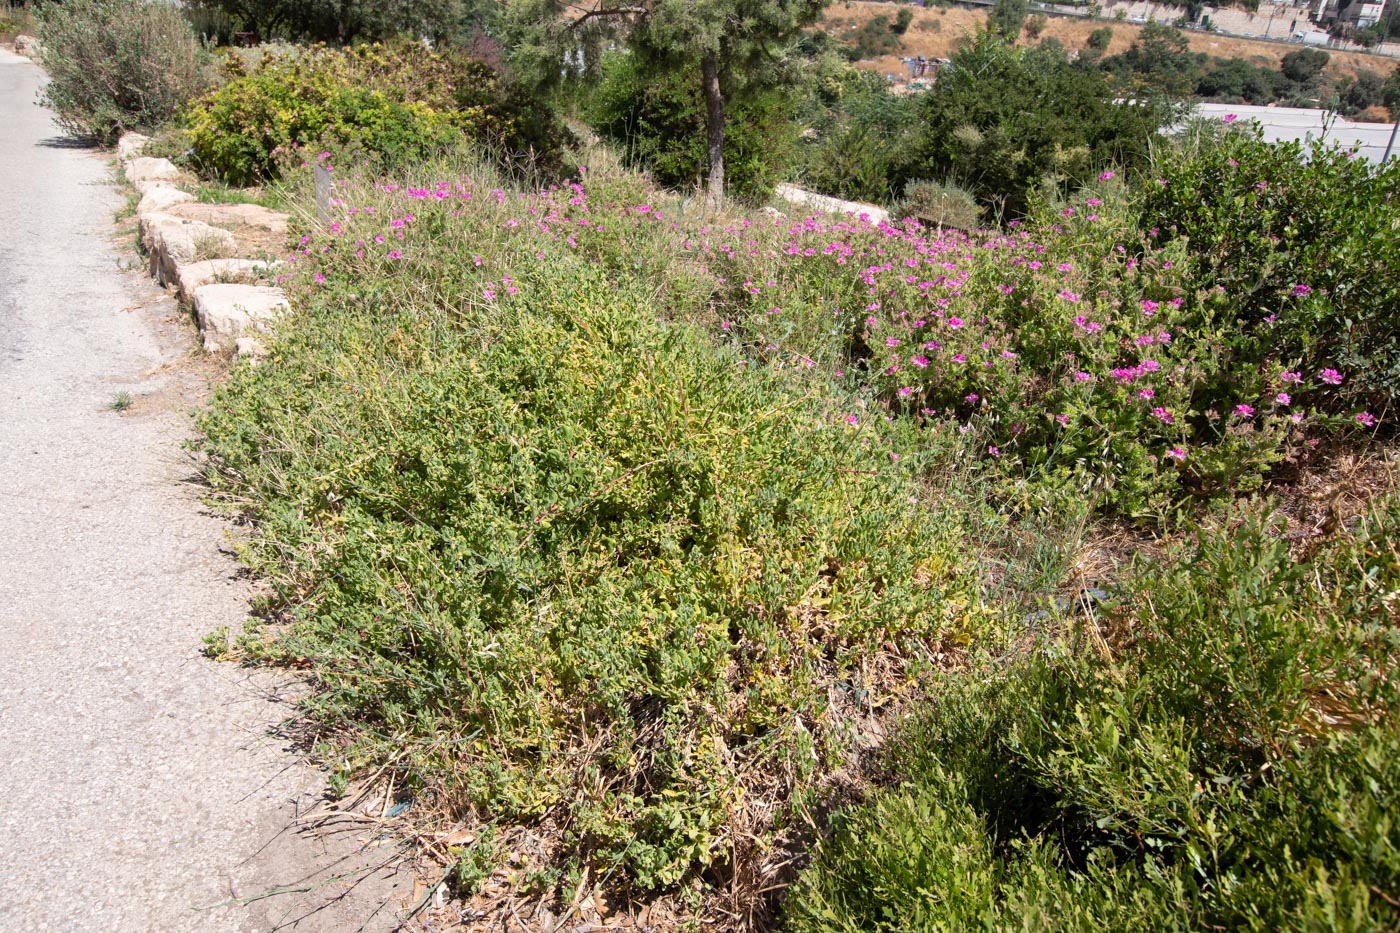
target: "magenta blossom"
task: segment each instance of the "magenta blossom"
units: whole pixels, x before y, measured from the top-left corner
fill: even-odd
[[[1252,406],[1245,404],[1238,404],[1233,410],[1233,414],[1242,418],[1247,418],[1251,417],[1255,414],[1255,410]]]
[[[1291,404],[1291,396],[1286,392],[1280,392],[1275,397],[1275,403],[1281,406],[1287,406]]]
[[[1375,417],[1367,411],[1359,412],[1355,417],[1356,422],[1366,428],[1372,427],[1375,423]]]
[[[1303,284],[1295,284],[1292,288],[1292,295],[1298,297],[1303,297],[1308,295],[1312,290],[1310,286]]]
[[[1174,419],[1170,411],[1162,407],[1157,407],[1152,409],[1151,414],[1160,421],[1165,424],[1172,424]]]
[[[1335,369],[1327,368],[1322,370],[1319,375],[1320,380],[1325,383],[1331,385],[1340,385],[1342,381],[1341,375]]]
[[[1184,461],[1187,455],[1185,449],[1178,447],[1174,447],[1167,451],[1167,456],[1178,461]]]

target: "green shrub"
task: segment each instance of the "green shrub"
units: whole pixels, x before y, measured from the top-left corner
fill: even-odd
[[[900,33],[887,17],[878,14],[866,21],[852,38],[851,55],[855,60],[872,59],[896,53],[900,46]]]
[[[251,69],[237,53],[225,58],[225,84],[189,106],[184,117],[196,165],[202,173],[239,185],[274,176],[280,171],[279,158],[296,158],[298,149],[350,150],[370,157],[379,168],[414,164],[467,138],[483,146],[506,165],[533,174],[556,176],[563,172],[562,151],[570,136],[547,107],[506,81],[481,62],[457,53],[436,53],[413,43],[399,46],[363,45],[344,50],[313,47],[283,55],[266,55]]]
[[[1160,243],[1183,238],[1197,261],[1197,286],[1222,290],[1237,322],[1231,342],[1250,358],[1296,359],[1310,375],[1331,367],[1349,372],[1346,383],[1332,392],[1336,407],[1357,403],[1393,410],[1400,388],[1400,321],[1393,312],[1400,300],[1400,162],[1377,169],[1339,149],[1321,144],[1264,143],[1254,131],[1232,129],[1223,133],[1208,132],[1181,145],[1163,149],[1153,171],[1158,180],[1145,185],[1142,226]]]
[[[841,818],[788,906],[789,928],[799,933],[818,930],[1105,929],[1392,929],[1400,919],[1400,734],[1393,712],[1398,686],[1392,663],[1400,621],[1391,594],[1400,582],[1400,562],[1392,543],[1400,527],[1400,510],[1392,498],[1358,531],[1298,561],[1273,522],[1252,517],[1234,532],[1206,531],[1159,566],[1142,562],[1103,621],[1089,621],[1077,647],[1047,645],[995,676],[954,679],[898,744],[890,762],[906,783]]]
[[[716,281],[668,243],[669,222],[649,203],[608,201],[606,180],[527,196],[507,194],[488,180],[438,175],[411,186],[345,184],[346,221],[309,242],[288,285],[298,311],[261,366],[236,370],[201,423],[214,481],[257,520],[248,556],[277,591],[268,608],[290,624],[243,643],[254,654],[310,667],[321,690],[309,709],[326,728],[354,740],[325,750],[347,766],[394,761],[418,798],[436,800],[457,819],[526,829],[552,827],[550,856],[529,869],[591,872],[612,891],[663,891],[700,878],[753,877],[782,860],[788,836],[858,739],[852,696],[875,708],[914,688],[932,644],[967,638],[983,622],[959,524],[920,505],[918,488],[873,419],[850,425],[843,398],[811,393],[780,369],[757,367],[686,320],[702,313]],[[461,876],[483,878],[490,854],[475,850]]]
[[[1047,48],[1019,49],[986,32],[952,57],[953,68],[939,77],[938,92],[920,96],[920,134],[912,177],[948,179],[974,192],[981,202],[1014,218],[1029,210],[1030,194],[1048,178],[1071,186],[1084,183],[1112,163],[1130,169],[1145,164],[1150,142],[1161,119],[1160,110],[1148,104],[1126,106],[1116,103],[1103,75],[1070,64],[1063,52]]]
[[[954,185],[923,181],[911,181],[905,187],[904,198],[897,207],[895,213],[901,219],[912,218],[924,224],[941,227],[946,226],[964,230],[978,229],[982,209],[970,193]]]
[[[848,199],[885,204],[894,203],[904,190],[918,133],[917,99],[889,94],[886,82],[878,75],[843,64],[822,77],[814,93],[804,103],[798,119],[811,130],[804,133],[798,145],[801,181],[818,192]]]
[[[611,55],[604,64],[602,81],[594,98],[590,119],[600,134],[622,145],[628,165],[643,167],[660,185],[689,190],[700,184],[708,172],[705,109],[701,86],[693,77],[676,70],[659,75],[648,72],[635,55]],[[724,151],[727,190],[744,202],[761,203],[784,178],[796,136],[791,100],[782,90],[754,88],[727,98]]]
[[[58,123],[68,133],[111,141],[128,129],[154,130],[175,116],[178,109],[208,86],[204,54],[180,8],[160,0],[70,0],[41,6],[39,36],[44,49],[44,65],[51,78],[43,93],[43,102],[54,111]]]

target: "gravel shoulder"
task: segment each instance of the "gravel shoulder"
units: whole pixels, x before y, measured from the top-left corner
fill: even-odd
[[[204,391],[192,330],[177,305],[140,272],[125,271],[112,219],[121,202],[106,154],[72,146],[34,102],[42,72],[26,60],[0,49],[0,290],[0,795],[7,803],[0,815],[0,930],[377,930],[393,928],[411,878],[369,869],[392,856],[392,844],[351,832],[313,838],[292,825],[320,797],[322,777],[298,759],[274,727],[290,714],[296,681],[207,661],[200,654],[201,637],[219,625],[241,626],[251,590],[229,553],[225,525],[203,512],[181,444],[191,430],[189,410]],[[124,412],[111,409],[119,392],[133,400]]]

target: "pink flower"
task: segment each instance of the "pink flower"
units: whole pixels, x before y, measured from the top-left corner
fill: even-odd
[[[1275,397],[1275,404],[1282,406],[1286,406],[1291,404],[1291,396],[1286,392],[1280,392]]]
[[[1056,296],[1072,304],[1079,302],[1080,298],[1079,294],[1069,290],[1062,290]]]
[[[966,363],[966,355],[959,353],[952,355],[952,361],[956,363]]]
[[[387,255],[389,259],[393,260],[397,260],[402,258],[402,253],[398,250],[391,250]]]
[[[899,346],[900,342],[897,338],[893,337],[888,337],[885,341],[886,347],[893,348]]]
[[[1302,373],[1287,371],[1280,374],[1280,380],[1285,383],[1298,383],[1302,381]]]
[[[1363,411],[1355,416],[1356,422],[1365,427],[1372,427],[1375,423],[1375,419],[1373,415],[1367,411]]]
[[[988,445],[987,451],[989,455],[995,458],[1000,458],[1000,451],[998,447],[993,445]]]
[[[723,320],[720,325],[722,330],[726,332],[730,330],[731,326],[731,322],[727,320]]]
[[[964,321],[957,317],[952,317],[947,319],[947,323],[950,328],[957,329],[964,326]]]
[[[979,401],[980,397],[975,393],[971,393],[964,397],[964,400],[966,403],[973,404]]]
[[[1152,409],[1151,414],[1161,422],[1165,424],[1172,424],[1174,419],[1170,411],[1162,407],[1156,407]]]
[[[323,273],[318,272],[314,274],[313,278],[316,284],[321,285],[325,283],[326,279]]]
[[[488,301],[493,301],[497,297],[495,292],[492,288],[488,287],[483,289],[482,294],[484,299]]]
[[[1312,290],[1310,286],[1303,284],[1295,284],[1292,288],[1292,296],[1301,297],[1308,295]]]
[[[912,395],[915,390],[911,387],[901,387],[898,391],[898,396],[907,398]]]
[[[1342,381],[1341,375],[1334,369],[1326,368],[1321,371],[1319,375],[1320,380],[1325,383],[1331,385],[1340,385]]]
[[[920,356],[914,356],[909,359],[911,364],[919,368],[927,368],[929,361],[926,357]]]
[[[1075,373],[1073,379],[1078,382],[1089,382],[1092,378],[1091,373],[1081,371]]]
[[[1150,387],[1139,390],[1137,394],[1139,399],[1146,400],[1150,400],[1154,398],[1155,394],[1154,390]]]
[[[1069,422],[1069,416],[1066,414],[1057,414],[1054,419],[1060,426],[1067,426]]]
[[[1228,113],[1222,118],[1222,122],[1228,125],[1234,123],[1238,118],[1237,114],[1232,113]]]
[[[1233,414],[1242,418],[1248,418],[1254,416],[1255,410],[1252,406],[1245,404],[1238,404],[1233,410]]]
[[[845,420],[848,425],[853,426],[858,425],[858,417],[853,414],[847,416]]]
[[[1185,450],[1179,447],[1174,447],[1167,451],[1167,456],[1178,461],[1184,461],[1187,457]]]
[[[1151,317],[1159,308],[1159,303],[1151,300],[1141,300],[1140,305],[1141,309],[1145,317]]]
[[[1098,176],[1098,180],[1101,182],[1109,180],[1117,176],[1113,171],[1105,171]]]

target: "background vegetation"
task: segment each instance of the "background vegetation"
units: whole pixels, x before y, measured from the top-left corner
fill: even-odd
[[[244,632],[212,634],[210,653],[303,670],[315,688],[303,708],[335,789],[369,774],[425,833],[456,893],[482,914],[543,925],[575,911],[629,912],[658,927],[737,929],[1385,929],[1397,926],[1396,521],[1389,443],[1395,402],[1400,173],[1328,148],[1266,145],[1253,132],[1219,121],[1160,136],[1182,94],[1326,95],[1366,107],[1386,82],[1328,83],[1321,53],[1297,49],[1273,71],[1195,57],[1172,29],[1147,28],[1118,56],[1101,32],[1075,62],[1050,40],[1027,49],[1010,40],[1048,27],[1008,0],[925,95],[896,96],[848,62],[916,27],[907,7],[843,41],[793,29],[817,8],[729,3],[631,22],[541,24],[547,5],[505,11],[450,2],[322,6],[243,0],[205,4],[206,22],[337,42],[225,55],[217,72],[170,8],[140,7],[158,27],[93,38],[115,9],[108,0],[74,0],[46,21],[59,101],[75,100],[71,129],[102,134],[165,123],[160,146],[210,182],[271,184],[295,214],[280,281],[294,304],[259,365],[236,364],[201,421],[199,448],[214,497],[247,524],[241,555],[269,588]],[[720,78],[728,186],[754,203],[797,168],[820,190],[897,205],[895,223],[719,207],[685,197],[714,167],[711,77]],[[337,217],[320,224],[307,204],[313,164],[336,175]],[[86,60],[165,95],[153,110],[77,68]],[[192,66],[190,84],[162,84],[131,57],[139,51]],[[560,114],[614,146],[580,148]],[[391,37],[386,9],[433,48]],[[758,41],[770,21],[792,41]]]

